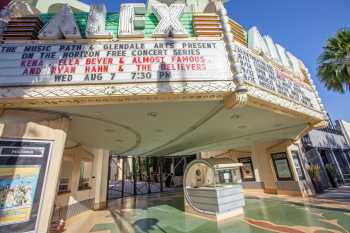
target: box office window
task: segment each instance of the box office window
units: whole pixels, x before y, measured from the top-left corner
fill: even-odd
[[[279,153],[277,153],[271,154],[275,171],[277,178],[277,179],[281,181],[286,180],[293,180],[292,172],[291,171],[289,162],[287,157],[287,153],[283,152]]]
[[[305,178],[304,170],[303,169],[298,151],[291,151],[291,153],[292,155],[295,168],[296,168],[297,174],[300,180],[304,180]]]
[[[242,180],[245,181],[255,181],[255,178],[254,169],[251,157],[245,157],[243,158],[239,158],[238,161],[244,165],[240,168]]]

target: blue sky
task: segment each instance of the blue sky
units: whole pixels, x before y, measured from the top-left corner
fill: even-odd
[[[350,121],[350,92],[343,94],[339,94],[326,90],[318,80],[316,75],[317,63],[318,58],[327,39],[335,34],[339,28],[350,27],[350,0],[251,0],[231,0],[225,4],[230,16],[248,30],[252,26],[257,26],[261,34],[268,34],[277,42],[286,48],[303,61],[308,68],[315,82],[317,89],[324,104],[333,119],[344,119]],[[105,3],[109,11],[119,11],[119,6],[121,2],[144,2],[141,0],[124,1],[114,0],[83,0],[83,2],[90,3]]]

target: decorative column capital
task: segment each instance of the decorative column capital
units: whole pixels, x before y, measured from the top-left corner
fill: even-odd
[[[230,109],[238,107],[241,107],[247,104],[248,102],[248,97],[247,92],[239,91],[237,91],[224,97],[224,104],[225,108]]]

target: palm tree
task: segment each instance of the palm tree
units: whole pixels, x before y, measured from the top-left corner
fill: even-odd
[[[347,87],[350,92],[350,30],[346,29],[342,29],[337,32],[336,36],[329,39],[328,40],[323,52],[320,57],[319,60],[318,75],[320,79],[325,85],[328,90],[332,90],[337,92],[344,93]]]

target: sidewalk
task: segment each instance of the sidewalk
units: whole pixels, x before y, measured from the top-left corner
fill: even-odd
[[[318,199],[335,201],[339,202],[346,203],[349,205],[350,205],[350,187],[349,185],[345,185],[335,189],[327,189],[325,193],[317,195],[315,198]]]
[[[335,189],[329,189],[324,192],[326,193],[319,194],[313,197],[304,198],[302,197],[295,197],[283,195],[266,194],[261,192],[257,193],[251,192],[245,192],[247,196],[253,196],[261,198],[270,198],[282,200],[296,204],[300,205],[317,207],[329,209],[345,211],[350,213],[350,185],[345,185]]]

